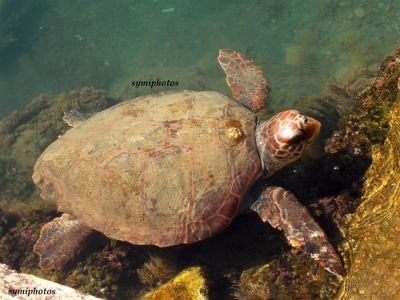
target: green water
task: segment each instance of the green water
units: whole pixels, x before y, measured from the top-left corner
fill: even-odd
[[[85,1],[43,0],[0,0],[0,118],[17,109],[21,109],[34,97],[42,93],[57,93],[86,86],[92,86],[103,89],[114,96],[127,98],[139,94],[147,94],[153,91],[149,88],[135,89],[129,86],[131,80],[172,79],[180,80],[178,89],[211,89],[226,92],[223,75],[215,60],[219,48],[228,47],[245,53],[264,69],[273,89],[273,105],[279,108],[290,106],[297,98],[320,95],[328,81],[345,79],[356,68],[376,69],[383,56],[391,52],[400,39],[400,0],[369,1],[331,0],[272,0],[268,1],[208,0],[197,1],[175,0],[89,0]]]

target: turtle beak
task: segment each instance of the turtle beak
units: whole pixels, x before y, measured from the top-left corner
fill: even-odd
[[[318,136],[320,132],[321,124],[320,122],[313,118],[307,116],[308,120],[307,124],[304,124],[304,131],[306,132],[308,139],[308,143],[312,143]]]

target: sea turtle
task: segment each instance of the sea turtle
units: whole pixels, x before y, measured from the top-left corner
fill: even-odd
[[[144,96],[123,102],[85,119],[77,113],[66,113],[64,120],[73,127],[48,147],[38,159],[34,167],[33,180],[40,188],[42,198],[56,202],[63,215],[44,225],[34,250],[40,257],[40,266],[45,269],[61,269],[75,255],[84,239],[95,229],[110,238],[138,245],[148,244],[163,247],[197,242],[217,234],[227,227],[238,213],[248,209],[256,212],[264,222],[268,221],[274,227],[282,230],[290,244],[310,254],[323,268],[340,277],[344,274],[341,261],[323,231],[293,194],[279,187],[266,186],[258,199],[243,200],[250,186],[264,173],[267,177],[301,156],[304,150],[319,135],[320,123],[315,119],[302,115],[297,110],[290,110],[279,113],[266,121],[259,122],[256,114],[266,103],[269,91],[268,83],[264,78],[262,71],[243,55],[229,49],[221,49],[217,60],[227,75],[227,83],[233,92],[233,99],[217,92],[207,91],[185,91]]]

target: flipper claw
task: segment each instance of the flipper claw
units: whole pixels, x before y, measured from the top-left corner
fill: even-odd
[[[318,261],[321,266],[329,272],[342,279],[345,274],[341,261],[335,250],[329,242],[324,232],[312,217],[306,208],[300,204],[293,194],[279,187],[267,187],[263,192],[260,197],[250,208],[257,212],[265,223],[267,221],[274,227],[283,230],[288,241],[293,247],[302,249],[305,253],[309,253],[314,260]]]

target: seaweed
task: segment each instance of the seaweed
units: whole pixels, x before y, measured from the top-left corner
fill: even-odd
[[[153,254],[149,256],[149,260],[142,265],[137,271],[138,277],[141,283],[149,287],[153,288],[165,282],[170,279],[177,274],[177,267],[171,259],[161,257]]]
[[[140,249],[126,243],[118,243],[107,241],[102,237],[98,236],[89,243],[90,247],[87,252],[82,254],[80,260],[78,257],[78,263],[74,264],[66,269],[62,283],[80,290],[84,292],[109,299],[129,299],[135,291],[141,287],[136,273],[136,270],[144,259],[144,255]]]
[[[326,144],[326,151],[330,153],[346,152],[350,156],[371,156],[371,146],[378,144],[382,144],[388,132],[388,122],[387,117],[389,112],[397,97],[397,81],[400,75],[400,70],[398,66],[398,61],[400,58],[400,49],[398,49],[394,56],[387,57],[381,65],[379,73],[373,82],[359,93],[356,95],[353,107],[350,112],[344,115],[339,124],[340,129],[333,134]]]
[[[324,276],[324,271],[317,267],[308,255],[300,254],[296,251],[291,251],[276,258],[268,264],[251,268],[242,272],[240,279],[236,281],[234,290],[232,294],[234,299],[257,299],[261,300],[266,299],[330,299],[328,295],[332,295],[338,287],[338,282],[333,278]]]

